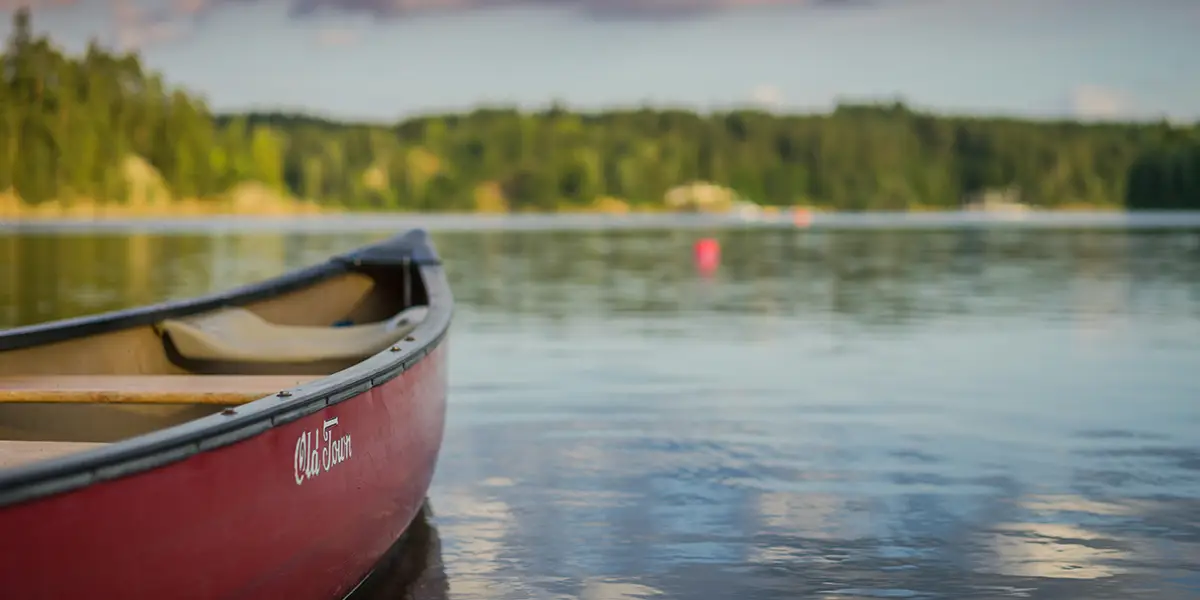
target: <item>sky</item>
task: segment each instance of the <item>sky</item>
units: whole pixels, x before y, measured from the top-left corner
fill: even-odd
[[[945,112],[1096,119],[1167,119],[1186,122],[1200,121],[1200,0],[0,0],[0,34],[7,36],[14,6],[31,5],[35,27],[75,53],[92,37],[109,47],[141,52],[145,62],[173,83],[205,96],[214,110],[283,109],[350,119],[393,120],[421,113],[500,105],[543,107],[554,101],[584,109],[653,104],[709,110],[747,105],[788,112],[825,111],[839,101],[903,100],[914,107]]]

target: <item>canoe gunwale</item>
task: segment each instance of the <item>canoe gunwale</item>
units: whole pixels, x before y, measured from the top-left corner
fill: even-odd
[[[223,412],[85,451],[0,471],[0,508],[161,467],[213,449],[237,443],[357,396],[406,372],[442,343],[448,334],[453,311],[453,298],[441,263],[424,230],[416,229],[329,259],[325,262],[228,291],[195,298],[28,326],[0,332],[0,351],[40,345],[146,325],[162,319],[189,315],[228,306],[235,306],[297,290],[330,277],[353,271],[364,266],[415,266],[424,283],[429,311],[422,323],[408,335],[413,340],[400,343],[400,351],[385,350],[339,372],[288,389],[288,398],[273,394]]]

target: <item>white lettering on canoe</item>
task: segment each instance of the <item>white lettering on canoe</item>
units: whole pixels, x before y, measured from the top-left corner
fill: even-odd
[[[322,429],[302,432],[296,442],[294,461],[294,477],[297,485],[328,471],[349,459],[352,454],[351,437],[350,433],[334,439],[332,429],[339,424],[338,417],[323,421]]]

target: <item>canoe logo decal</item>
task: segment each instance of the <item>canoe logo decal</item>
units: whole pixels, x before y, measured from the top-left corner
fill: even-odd
[[[301,433],[296,442],[294,462],[294,476],[297,485],[328,471],[351,458],[352,452],[350,433],[334,439],[332,430],[339,424],[338,417],[325,420],[321,429]]]

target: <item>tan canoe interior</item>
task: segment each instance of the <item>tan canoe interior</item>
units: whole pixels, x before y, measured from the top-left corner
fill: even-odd
[[[425,307],[403,309],[402,287],[390,277],[373,277],[350,272],[307,287],[240,307],[35,347],[0,352],[0,469],[79,451],[195,419],[263,397],[345,368],[389,347],[412,331],[424,316]]]

